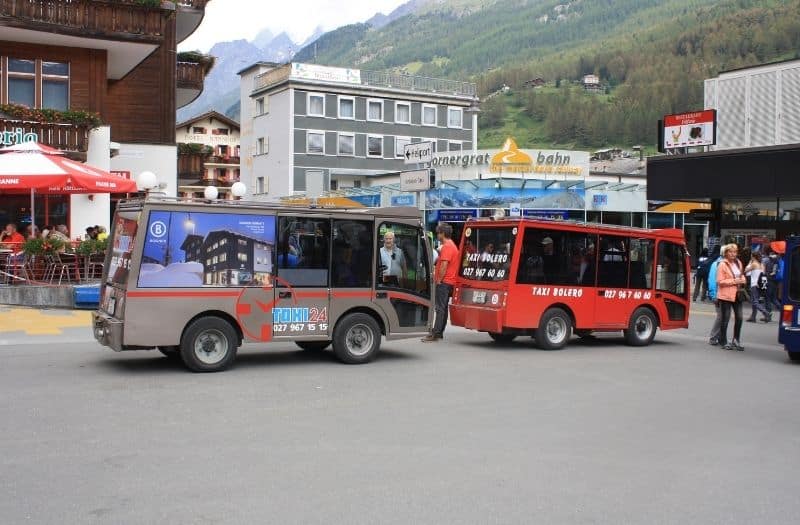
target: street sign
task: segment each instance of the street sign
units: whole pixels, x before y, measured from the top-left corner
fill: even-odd
[[[522,215],[521,204],[519,203],[509,203],[509,216],[515,216],[517,217]]]
[[[430,169],[425,169],[401,172],[400,173],[400,187],[401,191],[425,191],[430,189]]]
[[[427,163],[432,161],[433,155],[433,142],[420,142],[418,143],[405,144],[404,149],[404,164],[410,164]]]

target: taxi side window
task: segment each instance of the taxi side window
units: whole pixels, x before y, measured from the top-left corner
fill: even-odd
[[[329,270],[330,254],[330,219],[315,219],[304,217],[284,217],[279,218],[277,255],[278,265],[278,286],[290,285],[296,287],[327,287]]]
[[[428,260],[427,242],[420,228],[398,223],[384,222],[379,225],[377,242],[376,271],[376,287],[381,288],[393,288],[411,292],[417,294],[426,295],[430,292],[428,285],[430,272]]]
[[[524,234],[516,281],[521,284],[582,285],[594,285],[595,275],[595,265],[594,246],[596,242],[596,236],[577,232],[527,228]]]
[[[333,287],[344,288],[368,288],[372,286],[373,233],[374,223],[370,221],[340,220],[335,219],[333,223],[333,242],[331,276]]]

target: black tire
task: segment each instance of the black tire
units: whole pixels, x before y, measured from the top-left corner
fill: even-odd
[[[657,323],[656,318],[652,311],[644,307],[639,307],[633,313],[629,322],[628,329],[623,331],[626,343],[631,346],[648,346],[653,340],[657,330]]]
[[[800,352],[787,352],[789,359],[793,362],[800,362]]]
[[[181,340],[180,353],[182,359],[187,368],[195,372],[215,372],[224,370],[232,364],[235,359],[239,343],[238,333],[228,321],[214,316],[209,316],[195,319],[185,329]]]
[[[339,360],[348,364],[362,364],[371,361],[378,352],[381,341],[381,331],[379,325],[370,315],[362,313],[353,313],[344,317],[336,324],[333,334],[333,350]]]
[[[170,359],[179,360],[181,359],[180,352],[180,346],[158,346],[157,348],[159,352]]]
[[[304,350],[311,351],[322,351],[326,349],[331,343],[331,341],[298,341],[300,342],[295,342],[297,346]]]
[[[568,342],[572,334],[572,321],[570,316],[562,308],[549,308],[542,316],[534,337],[535,343],[540,349],[547,350],[557,350],[563,348]]]
[[[494,342],[502,344],[507,344],[512,342],[517,336],[514,334],[505,334],[493,332],[488,332],[488,334]]]

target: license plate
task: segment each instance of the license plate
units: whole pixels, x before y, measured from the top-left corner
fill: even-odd
[[[473,291],[472,300],[473,303],[483,304],[486,300],[486,292],[484,291]]]

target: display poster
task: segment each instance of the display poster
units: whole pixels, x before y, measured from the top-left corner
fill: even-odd
[[[510,204],[518,204],[520,208],[551,209],[578,209],[583,210],[585,206],[584,196],[586,191],[582,189],[558,189],[505,187],[501,184],[480,186],[476,188],[472,181],[447,181],[447,185],[426,192],[426,208],[431,209],[462,208],[508,208]]]
[[[273,255],[275,244],[275,216],[216,213],[203,213],[152,211],[149,217],[138,283],[138,287],[258,286],[271,286],[273,273]]]
[[[116,216],[112,236],[110,243],[110,248],[112,252],[108,274],[108,281],[115,284],[124,285],[127,283],[131,261],[131,257],[138,226],[138,213],[132,213],[128,218],[121,214]]]

